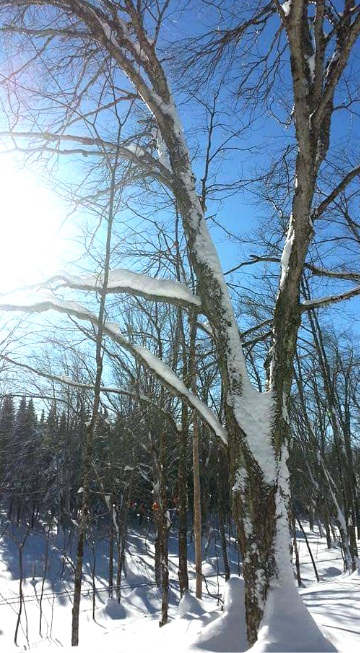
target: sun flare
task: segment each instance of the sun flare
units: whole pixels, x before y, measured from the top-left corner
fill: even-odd
[[[66,248],[66,241],[61,228],[65,213],[61,208],[58,198],[48,189],[44,187],[35,175],[26,170],[19,168],[13,160],[6,155],[0,155],[1,190],[0,199],[0,293],[33,283],[56,272],[63,264]]]

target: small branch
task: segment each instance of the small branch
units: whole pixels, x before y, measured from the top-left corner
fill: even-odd
[[[264,256],[250,255],[251,259],[252,260],[245,261],[224,272],[224,276],[228,275],[232,273],[245,266],[252,265],[256,263],[263,262],[281,263],[280,262],[280,257]]]
[[[326,198],[322,201],[318,207],[313,209],[311,216],[312,220],[318,219],[324,212],[328,207],[338,196],[349,184],[355,177],[360,175],[360,165],[354,168],[350,171],[347,174],[341,181]]]

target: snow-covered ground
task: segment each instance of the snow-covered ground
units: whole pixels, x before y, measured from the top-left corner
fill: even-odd
[[[236,575],[239,562],[235,545],[230,546],[229,553],[234,574],[226,586],[218,572],[222,570],[220,545],[213,532],[203,570],[205,577],[203,600],[198,601],[191,591],[180,603],[177,580],[176,533],[170,539],[170,562],[171,582],[169,624],[159,629],[161,596],[154,583],[154,549],[151,531],[146,524],[130,531],[126,559],[126,576],[122,582],[122,604],[109,599],[107,593],[108,555],[106,541],[93,541],[88,548],[81,612],[79,652],[94,653],[171,653],[242,651],[247,650],[244,619],[239,609],[243,595],[243,580]],[[24,532],[7,528],[4,519],[0,525],[0,651],[4,652],[17,650],[70,649],[70,638],[72,598],[72,562],[76,543],[54,533],[49,537],[46,581],[42,583],[46,552],[46,538],[44,533],[29,533],[24,542]],[[360,575],[343,576],[341,550],[337,545],[328,551],[325,539],[307,531],[320,579],[318,584],[302,533],[298,533],[303,587],[299,591],[315,620],[330,643],[328,649],[345,653],[360,652]],[[291,640],[296,612],[292,620],[276,617],[276,628],[288,637],[288,651],[302,651],[301,642]],[[24,601],[18,632],[16,648],[14,641],[19,609],[19,556],[22,552]],[[262,641],[253,648],[258,652],[278,650],[266,639],[266,633],[271,631],[271,623],[263,628]],[[95,559],[95,601],[93,606],[92,570]]]

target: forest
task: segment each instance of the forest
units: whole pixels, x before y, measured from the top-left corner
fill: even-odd
[[[303,620],[309,638],[300,650],[334,650],[304,609],[295,583],[301,584],[296,536],[305,537],[304,522],[319,529],[330,551],[335,542],[341,551],[344,574],[357,573],[360,532],[359,473],[359,269],[359,67],[360,5],[353,0],[257,0],[240,4],[232,0],[77,0],[0,0],[1,64],[0,89],[0,155],[11,157],[57,197],[63,211],[63,267],[36,279],[25,269],[26,284],[5,289],[0,296],[0,501],[5,527],[71,532],[76,541],[73,566],[72,646],[78,646],[84,558],[91,533],[98,529],[109,543],[108,592],[119,599],[129,526],[151,523],[154,533],[154,581],[161,590],[161,627],[169,621],[169,533],[177,532],[179,597],[189,592],[189,533],[193,537],[197,599],[202,595],[204,538],[210,527],[218,529],[224,578],[230,579],[229,542],[234,538],[243,581],[247,644],[254,647],[269,614],[287,614],[286,600]],[[286,650],[289,641],[264,650]],[[17,239],[3,247],[17,251]],[[2,220],[13,220],[9,206]],[[290,550],[295,554],[295,577]]]

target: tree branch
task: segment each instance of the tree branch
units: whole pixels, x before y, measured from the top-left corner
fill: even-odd
[[[314,220],[320,217],[328,207],[338,196],[349,184],[355,177],[360,175],[360,164],[347,173],[347,174],[341,181],[326,198],[322,201],[318,207],[313,209],[311,217],[313,221]]]
[[[132,355],[145,367],[174,395],[178,397],[194,408],[201,418],[205,420],[211,430],[227,445],[227,433],[213,412],[209,409],[207,405],[192,393],[169,366],[152,354],[147,348],[132,344],[121,333],[117,324],[106,322],[103,327],[103,333],[109,337]],[[80,320],[89,322],[97,328],[99,327],[99,321],[97,316],[77,302],[61,300],[52,294],[38,292],[32,297],[28,295],[23,297],[19,296],[17,301],[15,295],[13,301],[0,301],[0,311],[18,311],[30,313],[41,313],[54,310],[59,313],[74,317]]]
[[[98,147],[100,151],[78,149],[74,152],[91,155],[104,153],[109,149],[117,153],[119,157],[132,162],[138,165],[149,174],[157,179],[167,187],[172,190],[173,184],[172,176],[168,169],[158,160],[152,157],[150,153],[140,146],[131,144],[127,145],[122,145],[99,138],[95,138],[71,134],[55,134],[47,132],[15,131],[0,131],[0,137],[4,137],[14,139],[16,146],[16,139],[26,139],[28,140],[41,139],[46,142],[52,143],[59,142],[57,143],[69,142],[87,147]],[[72,150],[68,150],[62,153],[72,153]]]
[[[347,291],[338,295],[334,295],[322,298],[310,300],[306,300],[300,304],[300,308],[303,312],[305,311],[330,305],[346,300],[350,299],[353,297],[360,295],[360,286],[356,286],[356,287],[349,291]]]

